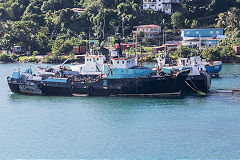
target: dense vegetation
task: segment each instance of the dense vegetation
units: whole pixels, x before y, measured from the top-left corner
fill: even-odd
[[[85,39],[97,39],[115,35],[118,32],[128,40],[134,26],[144,24],[162,24],[169,33],[173,35],[179,35],[179,30],[182,28],[207,27],[223,27],[229,36],[231,41],[231,45],[238,43],[234,40],[240,37],[240,9],[240,0],[182,0],[181,3],[172,5],[174,12],[171,16],[159,11],[155,12],[150,10],[142,11],[142,0],[0,0],[0,50],[8,50],[15,45],[23,46],[25,50],[36,51],[41,54],[53,53],[50,58],[58,55],[61,53],[71,53],[73,45],[85,45]],[[85,12],[78,14],[74,13],[70,8],[86,8]],[[228,45],[228,48],[232,46]]]

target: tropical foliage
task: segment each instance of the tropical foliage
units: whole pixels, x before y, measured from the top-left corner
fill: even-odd
[[[168,31],[168,35],[177,36],[181,28],[209,27],[223,27],[229,34],[233,33],[236,38],[240,36],[239,30],[240,0],[182,0],[181,3],[173,4],[173,12],[172,16],[166,14],[161,11],[142,10],[142,0],[0,0],[0,49],[8,50],[15,45],[23,46],[25,51],[37,51],[41,54],[46,54],[49,52],[70,53],[73,45],[84,44],[84,39],[105,39],[109,36],[114,36],[118,32],[127,39],[136,25],[151,24],[163,25],[164,29]],[[75,14],[72,8],[84,8],[85,11]]]

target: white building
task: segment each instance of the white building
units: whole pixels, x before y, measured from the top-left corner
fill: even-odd
[[[172,13],[172,3],[177,3],[180,1],[178,0],[143,0],[143,9],[146,10],[150,9],[151,10],[158,11],[160,10],[166,13],[167,14],[171,15]]]
[[[136,35],[140,36],[138,35],[142,32],[144,35],[144,37],[140,37],[144,39],[142,40],[145,41],[147,39],[154,39],[159,38],[159,34],[161,33],[161,26],[157,25],[139,25],[141,26],[137,26],[133,27],[136,28],[136,31],[133,31],[133,36],[135,39]]]

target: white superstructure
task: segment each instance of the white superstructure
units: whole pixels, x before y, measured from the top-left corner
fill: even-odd
[[[75,65],[71,65],[70,68],[72,71],[76,71],[80,73],[82,75],[98,75],[103,74],[104,70],[104,60],[106,59],[104,55],[86,55],[85,58],[85,63],[83,64]]]
[[[143,9],[145,10],[149,9],[151,10],[158,11],[160,10],[166,13],[167,14],[171,15],[172,13],[172,3],[177,3],[180,1],[178,0],[143,0]]]

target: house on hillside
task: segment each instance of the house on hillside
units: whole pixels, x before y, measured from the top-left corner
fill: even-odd
[[[71,9],[75,14],[80,15],[82,13],[86,11],[86,9],[80,8],[73,8]]]
[[[182,44],[183,46],[194,47],[205,48],[213,46],[217,46],[220,40],[221,40],[227,37],[224,34],[224,30],[221,28],[208,28],[206,29],[183,29],[181,30]]]
[[[139,25],[141,26],[136,26],[133,28],[137,29],[131,33],[133,33],[133,37],[135,40],[136,36],[142,36],[142,40],[145,41],[147,40],[145,39],[155,39],[159,38],[159,36],[161,32],[161,26],[157,25]],[[144,35],[141,35],[142,34]]]
[[[122,51],[127,50],[125,49],[135,48],[136,47],[136,43],[120,43]],[[115,49],[119,48],[119,44],[116,43],[114,46]]]
[[[148,10],[148,9],[156,11],[159,11],[160,10],[166,13],[167,14],[171,15],[172,13],[172,3],[177,3],[180,1],[178,0],[143,0],[143,10]]]
[[[153,54],[158,54],[156,53],[163,52],[169,50],[170,50],[174,51],[178,49],[178,48],[181,44],[182,43],[177,43],[175,44],[164,44],[161,46],[157,46],[152,48],[153,50]]]

